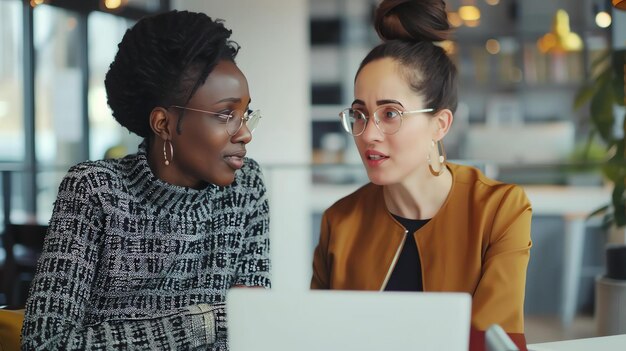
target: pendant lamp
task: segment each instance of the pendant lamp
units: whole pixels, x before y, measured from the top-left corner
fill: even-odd
[[[560,53],[565,52],[578,51],[583,48],[583,43],[579,35],[570,30],[569,17],[568,13],[564,9],[559,9],[555,14],[552,26],[551,31],[547,33],[538,40],[537,45],[540,51],[544,53]]]

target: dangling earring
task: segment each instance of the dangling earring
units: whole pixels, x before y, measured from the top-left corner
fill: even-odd
[[[433,140],[431,140],[431,150],[436,147],[439,155],[438,160],[440,164],[439,171],[435,171],[433,167],[432,168],[432,163],[430,155],[430,151],[428,154],[429,171],[435,176],[440,176],[443,172],[445,168],[445,152],[443,142],[440,140],[436,142]]]
[[[173,146],[170,140],[164,140],[163,145],[163,151],[164,163],[167,167],[170,163],[170,162],[167,157],[166,150],[166,144],[170,143],[169,144],[170,152],[170,156],[173,161]]]

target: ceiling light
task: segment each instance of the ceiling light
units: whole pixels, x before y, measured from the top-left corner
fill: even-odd
[[[466,6],[461,6],[458,11],[461,18],[465,21],[477,21],[479,20],[481,15],[479,10],[478,7],[471,5],[464,5]]]
[[[500,44],[498,40],[494,39],[488,39],[485,45],[486,50],[491,54],[494,55],[499,53],[500,51]]]
[[[104,5],[107,9],[114,10],[120,8],[122,5],[122,0],[104,0]]]
[[[480,24],[480,20],[469,20],[464,22],[464,24],[468,27],[478,27]]]
[[[457,27],[459,27],[463,25],[463,21],[457,12],[448,12],[448,20],[450,24],[451,25],[456,28]]]
[[[538,40],[537,45],[539,50],[544,53],[553,52],[559,52],[578,51],[582,49],[583,45],[581,38],[575,33],[570,30],[569,20],[569,16],[565,10],[559,8],[555,15],[551,31],[547,33]]]
[[[595,21],[597,26],[601,28],[606,28],[610,26],[612,22],[612,19],[610,14],[604,11],[603,11],[596,13]]]

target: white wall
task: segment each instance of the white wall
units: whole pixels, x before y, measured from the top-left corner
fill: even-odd
[[[293,167],[308,165],[311,157],[309,97],[309,24],[307,0],[175,0],[172,4],[173,8],[204,12],[211,17],[224,19],[226,27],[233,31],[231,38],[242,46],[236,60],[249,82],[253,108],[262,109],[263,118],[248,147],[249,155],[258,161],[264,169],[270,195],[273,287],[303,289],[308,288],[310,265],[311,218],[309,201],[310,171],[307,167]]]

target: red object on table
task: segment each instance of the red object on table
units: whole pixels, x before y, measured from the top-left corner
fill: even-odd
[[[470,334],[469,351],[486,351],[485,338],[485,331],[478,330],[471,327]],[[522,333],[506,333],[511,339],[518,347],[520,351],[528,351],[527,349],[525,335]]]

